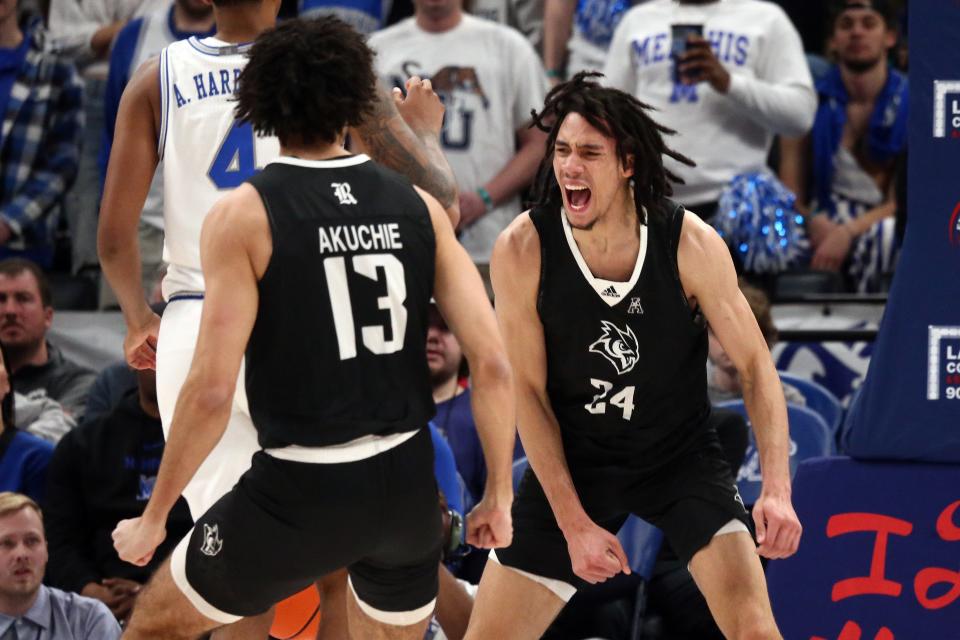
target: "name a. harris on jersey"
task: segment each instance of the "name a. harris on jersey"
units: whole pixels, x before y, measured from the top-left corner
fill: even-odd
[[[321,254],[330,254],[361,251],[373,251],[398,250],[403,248],[400,232],[399,224],[395,222],[390,223],[346,224],[323,226],[318,228],[319,242],[319,250]]]
[[[173,90],[177,108],[180,108],[195,101],[202,101],[209,98],[236,94],[238,87],[239,77],[242,71],[242,67],[236,67],[232,69],[223,69],[216,71],[206,71],[195,74],[191,77],[192,85],[187,81],[187,86],[182,88],[178,82],[173,83]]]

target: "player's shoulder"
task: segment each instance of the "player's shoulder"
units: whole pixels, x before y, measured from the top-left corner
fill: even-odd
[[[509,267],[526,268],[540,263],[540,236],[531,217],[531,211],[528,210],[517,216],[499,235],[494,246],[491,263]]]
[[[688,210],[684,210],[678,248],[678,262],[682,275],[688,271],[696,273],[716,265],[718,261],[722,261],[729,258],[729,252],[724,241],[713,227],[704,221],[696,214]]]

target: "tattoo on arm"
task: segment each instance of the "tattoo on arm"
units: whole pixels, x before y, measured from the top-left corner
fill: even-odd
[[[393,98],[381,88],[379,92],[379,98],[372,115],[356,128],[364,146],[373,159],[405,175],[415,184],[431,194],[446,208],[454,205],[457,200],[457,189],[455,177],[443,153],[437,138],[431,134],[416,134],[404,121],[393,102]]]

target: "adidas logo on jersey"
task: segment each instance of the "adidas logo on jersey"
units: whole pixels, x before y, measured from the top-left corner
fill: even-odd
[[[618,298],[620,297],[620,294],[618,293],[613,285],[609,286],[601,292],[602,296]]]

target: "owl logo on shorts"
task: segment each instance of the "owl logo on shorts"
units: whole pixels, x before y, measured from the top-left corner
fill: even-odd
[[[203,544],[200,551],[207,556],[216,556],[222,549],[223,543],[218,534],[218,525],[211,526],[203,523]]]
[[[599,339],[590,345],[589,351],[601,355],[614,365],[618,374],[623,374],[632,370],[639,360],[638,348],[638,340],[631,327],[627,326],[625,332],[609,321],[603,320],[601,324],[603,333]]]

